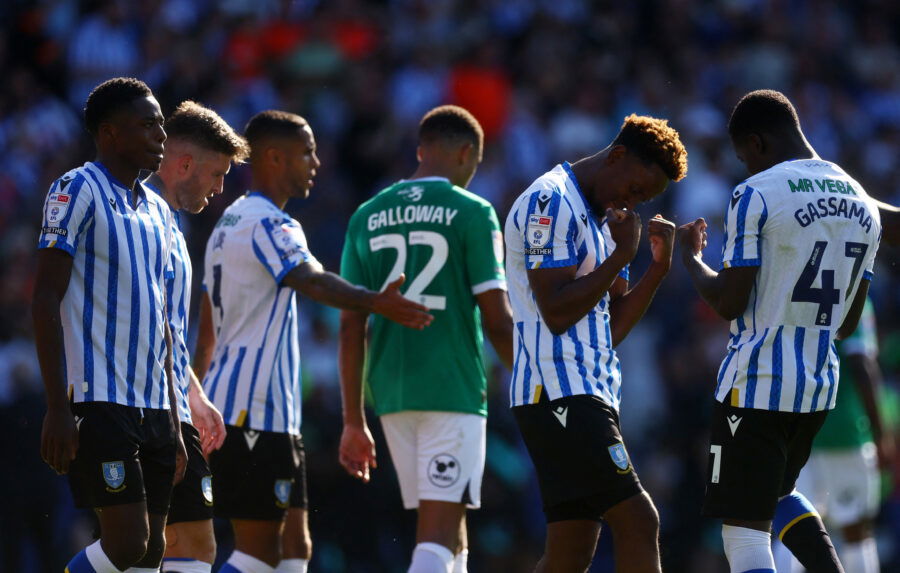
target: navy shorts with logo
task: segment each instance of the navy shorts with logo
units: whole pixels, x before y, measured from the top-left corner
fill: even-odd
[[[69,483],[76,506],[82,508],[97,508],[146,501],[149,513],[165,515],[169,507],[174,478],[176,449],[174,428],[169,410],[139,408],[104,402],[73,403],[71,408],[76,420],[79,436],[79,445],[69,470]]]
[[[628,456],[619,428],[618,413],[598,397],[589,395],[576,395],[548,401],[543,393],[538,403],[512,408],[525,443],[536,469],[547,522],[580,519],[600,521],[606,512],[619,503],[644,491]]]
[[[213,475],[214,512],[217,517],[236,519],[281,520],[288,508],[307,508],[307,496],[305,466],[305,455],[302,438],[291,434],[254,430],[228,425],[226,438],[222,448],[210,454],[210,465]]]
[[[209,466],[203,455],[198,430],[192,425],[182,421],[181,426],[183,440],[186,447],[188,458],[184,479],[175,486],[172,494],[172,498],[167,519],[169,525],[180,522],[197,521],[212,519],[213,515],[213,499],[212,478]]]
[[[702,513],[709,517],[764,521],[773,519],[777,500],[793,491],[799,473],[809,458],[813,440],[826,418],[828,412],[800,413],[773,411],[735,407],[715,401],[713,406],[707,487]]]

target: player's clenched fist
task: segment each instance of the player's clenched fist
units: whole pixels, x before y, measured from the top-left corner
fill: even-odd
[[[676,236],[678,243],[683,250],[683,256],[691,257],[700,254],[707,245],[707,225],[703,217],[681,226],[677,229]]]
[[[667,269],[671,264],[671,259],[673,250],[675,235],[675,224],[663,218],[660,214],[656,214],[648,223],[648,234],[653,262],[663,264]]]
[[[641,219],[638,213],[631,210],[611,209],[607,209],[606,214],[609,228],[611,236],[616,245],[615,251],[626,257],[629,262],[633,259],[637,252],[639,244],[641,232]]]

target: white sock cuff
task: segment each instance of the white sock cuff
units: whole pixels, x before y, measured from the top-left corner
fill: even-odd
[[[212,565],[202,561],[184,558],[164,558],[162,563],[161,570],[163,572],[192,573],[211,573]]]
[[[464,549],[455,555],[453,563],[452,573],[467,573],[467,560],[469,553],[469,549]]]
[[[446,547],[437,543],[429,542],[424,542],[416,545],[413,552],[421,550],[427,551],[436,555],[445,563],[449,565],[454,561],[454,555],[452,551]]]
[[[131,567],[126,569],[124,573],[159,573],[160,569],[158,568]]]
[[[248,554],[234,550],[227,561],[231,565],[243,573],[274,573],[274,569],[266,563]]]
[[[308,566],[308,559],[303,559],[296,558],[292,559],[282,559],[274,571],[274,573],[306,573]]]
[[[90,563],[98,572],[107,573],[123,573],[111,561],[102,549],[101,542],[102,541],[98,540],[85,548],[85,555]]]

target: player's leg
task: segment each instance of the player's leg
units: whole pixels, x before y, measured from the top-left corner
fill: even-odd
[[[94,507],[100,521],[100,539],[75,556],[67,566],[69,573],[116,573],[134,565],[146,555],[150,536],[150,527],[144,478],[139,457],[139,450],[141,446],[140,413],[139,409],[103,402],[73,404],[72,409],[79,423],[79,449],[69,471],[69,481],[76,507]],[[174,470],[174,450],[172,464]]]
[[[661,568],[658,543],[659,533],[659,515],[649,496],[645,491],[615,505],[604,514],[604,518],[611,528],[613,532],[616,567],[616,572],[659,572]]]
[[[308,522],[308,500],[305,465],[305,451],[301,436],[292,437],[295,462],[294,481],[290,495],[290,505],[286,515],[284,532],[282,538],[282,558],[275,570],[278,573],[305,573],[312,553],[312,544]]]
[[[165,528],[166,548],[161,571],[171,573],[209,573],[215,558],[216,546],[212,521],[213,513],[213,499],[211,471],[202,454],[198,431],[190,424],[181,422],[182,434],[188,453],[187,469],[183,480],[175,486]]]
[[[844,570],[825,526],[818,512],[810,501],[801,493],[794,488],[800,472],[809,458],[813,440],[827,416],[827,411],[804,414],[787,414],[786,419],[791,419],[791,425],[787,434],[785,470],[778,503],[774,515],[773,532],[807,570],[816,573],[842,573]]]
[[[809,459],[797,479],[795,489],[803,493],[812,504],[819,512],[822,518],[827,520],[829,494],[827,482],[828,474],[828,469],[822,453],[813,451]],[[781,573],[803,573],[805,569],[781,541],[777,531],[773,531],[772,546],[777,571]]]
[[[235,548],[220,571],[224,573],[272,573],[281,559],[281,544],[285,515],[289,505],[296,464],[290,434],[259,431],[226,425],[227,433],[223,447],[210,455],[210,465],[214,478],[212,482],[216,516],[230,519],[234,532]]]
[[[452,569],[452,573],[467,573],[467,566],[469,550],[467,525],[465,517],[464,516],[460,523],[459,538],[459,543],[457,552],[454,558]]]
[[[601,527],[600,522],[590,519],[566,520],[548,523],[547,528],[547,535],[544,553],[535,569],[535,573],[579,572],[587,570],[593,558]]]

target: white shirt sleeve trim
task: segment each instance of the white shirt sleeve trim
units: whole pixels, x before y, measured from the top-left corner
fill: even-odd
[[[505,279],[493,279],[472,286],[472,291],[473,295],[478,295],[489,290],[498,289],[505,291],[507,290],[507,283]]]

